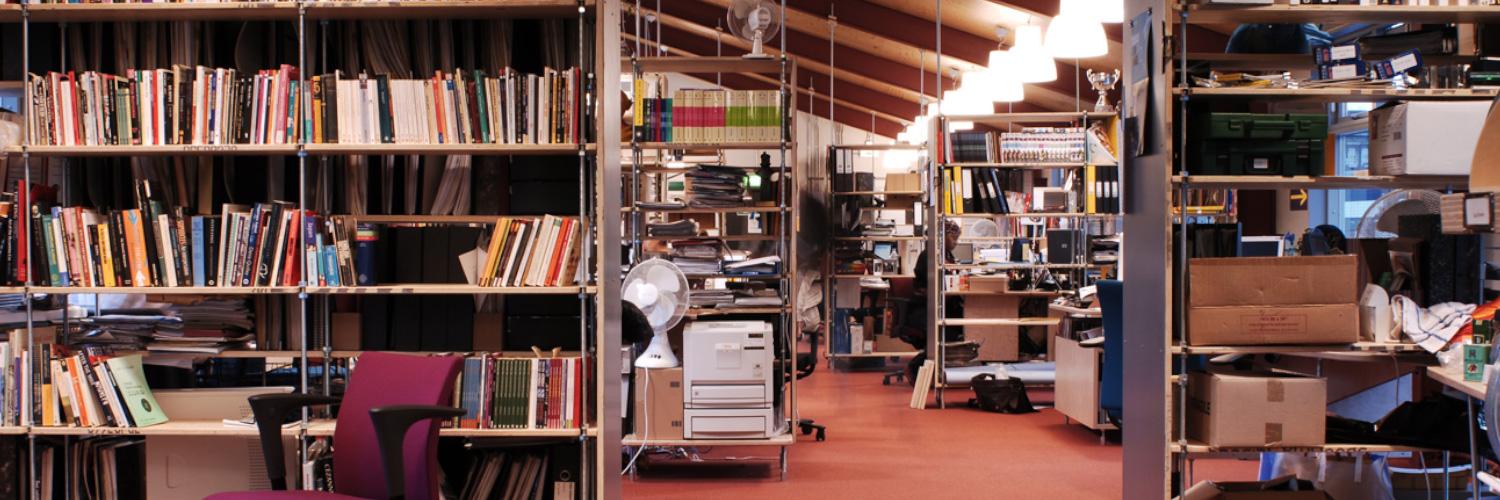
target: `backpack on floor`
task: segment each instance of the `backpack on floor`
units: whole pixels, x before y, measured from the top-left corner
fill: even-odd
[[[975,393],[976,397],[969,400],[969,406],[992,412],[1012,414],[1029,413],[1036,411],[1030,402],[1022,381],[1012,377],[997,379],[994,374],[984,373],[974,377],[970,384]]]

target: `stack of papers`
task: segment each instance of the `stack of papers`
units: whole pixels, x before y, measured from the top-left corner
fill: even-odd
[[[725,273],[735,275],[767,275],[776,274],[778,271],[780,260],[779,256],[767,256],[729,263],[724,264]]]
[[[245,300],[233,298],[203,298],[190,302],[170,305],[168,310],[182,320],[175,325],[164,325],[152,335],[153,343],[146,348],[154,352],[218,353],[230,348],[239,348],[254,338],[252,315]]]
[[[701,208],[746,206],[746,190],[744,185],[745,169],[728,167],[700,165],[695,169],[687,171],[686,195],[691,206]]]
[[[647,235],[653,237],[691,237],[697,235],[699,228],[697,222],[687,219],[668,223],[662,222],[647,223]]]
[[[716,288],[711,289],[693,290],[690,294],[690,304],[695,307],[715,307],[732,305],[736,302],[732,292],[728,289]]]
[[[715,238],[683,240],[672,242],[673,248],[670,260],[685,274],[716,274],[720,272],[722,256],[722,250],[725,246],[723,241]]]

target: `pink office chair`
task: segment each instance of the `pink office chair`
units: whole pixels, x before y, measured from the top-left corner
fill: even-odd
[[[463,410],[451,406],[453,387],[462,360],[457,356],[422,356],[372,352],[360,356],[343,398],[333,442],[334,450],[335,492],[288,490],[282,444],[281,425],[291,412],[302,407],[339,403],[340,399],[326,396],[297,394],[266,394],[249,398],[256,419],[268,474],[274,490],[212,494],[207,500],[307,499],[312,500],[352,499],[389,499],[439,500],[437,460],[438,422],[433,419],[462,416]]]

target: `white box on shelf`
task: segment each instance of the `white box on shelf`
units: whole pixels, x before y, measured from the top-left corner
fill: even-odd
[[[1490,101],[1466,101],[1442,102],[1408,101],[1379,107],[1369,113],[1369,150],[1370,172],[1375,175],[1468,175],[1476,146],[1490,105]]]

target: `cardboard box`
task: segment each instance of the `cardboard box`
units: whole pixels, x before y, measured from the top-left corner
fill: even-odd
[[[1188,439],[1219,447],[1304,446],[1322,446],[1325,442],[1325,416],[1327,409],[1327,386],[1326,379],[1266,374],[1198,373],[1190,374],[1187,422]]]
[[[874,352],[909,352],[916,349],[897,338],[889,335],[876,335],[873,340],[873,344]]]
[[[967,277],[968,291],[989,292],[1003,292],[1008,290],[1008,278],[1004,275],[972,275]]]
[[[885,191],[913,192],[922,190],[921,183],[921,179],[919,173],[890,173],[885,176]]]
[[[1289,475],[1264,481],[1238,482],[1225,482],[1203,481],[1196,484],[1181,495],[1178,500],[1327,500],[1333,498],[1325,492],[1316,490],[1310,481],[1299,480],[1294,476]]]
[[[1468,175],[1490,104],[1486,101],[1421,102],[1410,101],[1380,107],[1368,113],[1370,173],[1375,175]]]
[[[1020,328],[1016,326],[988,325],[964,326],[964,339],[979,343],[978,361],[1016,361],[1020,360],[1019,345]],[[964,318],[1020,318],[1019,306],[1020,300],[1017,296],[999,295],[981,295],[965,297]]]
[[[1352,343],[1358,340],[1357,258],[1350,255],[1307,257],[1217,258],[1192,259],[1189,268],[1189,304],[1188,319],[1189,345],[1213,345],[1318,344]]]
[[[635,392],[633,416],[635,436],[639,438],[679,440],[684,438],[683,416],[684,412],[683,371],[681,367],[664,369],[636,369],[635,378]],[[650,388],[646,386],[648,377]]]

